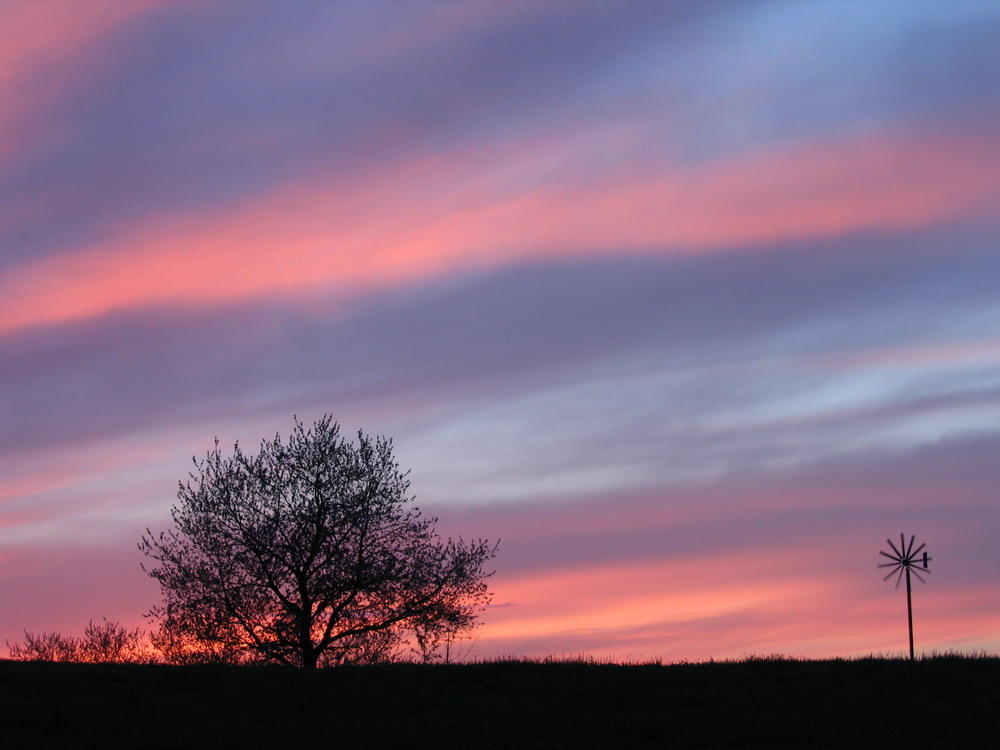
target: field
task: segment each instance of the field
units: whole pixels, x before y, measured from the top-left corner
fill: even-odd
[[[309,672],[276,667],[184,667],[0,662],[0,746],[7,748],[250,748],[255,747],[406,748],[771,748],[778,747],[967,748],[996,746],[1000,697],[1000,658],[943,656],[912,662],[894,659],[803,661],[774,658],[673,665],[620,665],[585,662],[502,661],[466,665],[350,667]]]

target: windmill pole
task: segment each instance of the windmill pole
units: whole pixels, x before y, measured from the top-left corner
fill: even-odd
[[[931,572],[928,567],[930,558],[927,552],[923,552],[921,571],[913,566],[922,550],[927,546],[923,543],[914,549],[915,536],[911,536],[908,544],[904,534],[900,534],[900,545],[898,549],[891,539],[886,540],[892,552],[880,551],[880,555],[889,561],[878,564],[877,568],[890,568],[889,572],[883,577],[883,581],[896,577],[895,586],[897,590],[905,572],[906,584],[907,611],[910,661],[915,660],[913,632],[912,602],[911,572],[922,582],[926,582],[922,574]]]
[[[911,662],[915,659],[914,652],[913,629],[912,618],[911,591],[910,570],[909,565],[905,566],[906,582],[907,607],[908,619],[909,647],[910,658]]]

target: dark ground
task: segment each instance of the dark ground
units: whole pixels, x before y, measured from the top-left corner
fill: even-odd
[[[183,667],[0,662],[0,748],[253,748],[257,747],[360,748],[680,748],[974,748],[997,747],[1000,737],[1000,657],[939,657],[915,662],[886,659],[803,661],[770,659],[683,665],[617,665],[576,662],[501,662],[464,665],[348,667],[310,672],[278,667]]]

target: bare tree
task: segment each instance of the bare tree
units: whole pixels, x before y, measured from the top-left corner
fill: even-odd
[[[407,495],[409,483],[393,457],[391,440],[358,434],[357,444],[341,438],[338,424],[326,415],[308,429],[296,418],[286,445],[279,436],[262,442],[257,456],[247,456],[236,443],[232,456],[223,456],[218,442],[180,487],[172,516],[176,528],[166,533],[144,535],[138,546],[157,566],[146,571],[160,582],[164,603],[150,614],[160,622],[159,641],[180,658],[185,654],[213,653],[221,660],[261,660],[308,667],[346,662],[385,660],[414,639],[428,646],[471,629],[489,598],[484,567],[497,548],[487,542],[442,541],[433,530],[436,519],[424,519]]]
[[[142,629],[129,630],[115,621],[108,621],[102,617],[102,624],[96,624],[91,620],[85,629],[83,638],[77,641],[77,660],[86,662],[103,663],[143,663],[152,661],[153,657],[145,641]]]
[[[256,661],[247,650],[240,645],[238,636],[233,628],[223,629],[220,618],[201,618],[196,611],[181,611],[178,607],[168,613],[165,608],[156,608],[150,615],[160,619],[158,627],[149,633],[150,642],[164,663],[177,665],[211,663],[234,664]]]
[[[42,661],[61,662],[78,661],[77,655],[78,651],[76,639],[64,636],[57,632],[36,634],[25,631],[25,639],[24,643],[7,644],[10,656],[13,660],[28,661]]]
[[[82,639],[55,633],[42,632],[39,636],[25,631],[25,642],[21,644],[7,644],[11,659],[27,661],[86,662],[95,663],[147,663],[155,660],[141,629],[128,630],[117,622],[102,618],[102,624],[96,624],[91,620],[86,627]]]

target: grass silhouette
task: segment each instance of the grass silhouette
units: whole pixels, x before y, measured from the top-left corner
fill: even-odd
[[[223,748],[281,747],[307,743],[349,748],[411,748],[880,747],[985,747],[995,742],[995,708],[1000,702],[1000,658],[986,655],[943,654],[912,661],[882,657],[812,661],[752,655],[741,660],[687,664],[617,664],[587,659],[510,660],[454,665],[393,664],[308,671],[277,667],[166,666],[0,662],[0,722],[5,748],[143,747],[148,748],[202,747]]]

